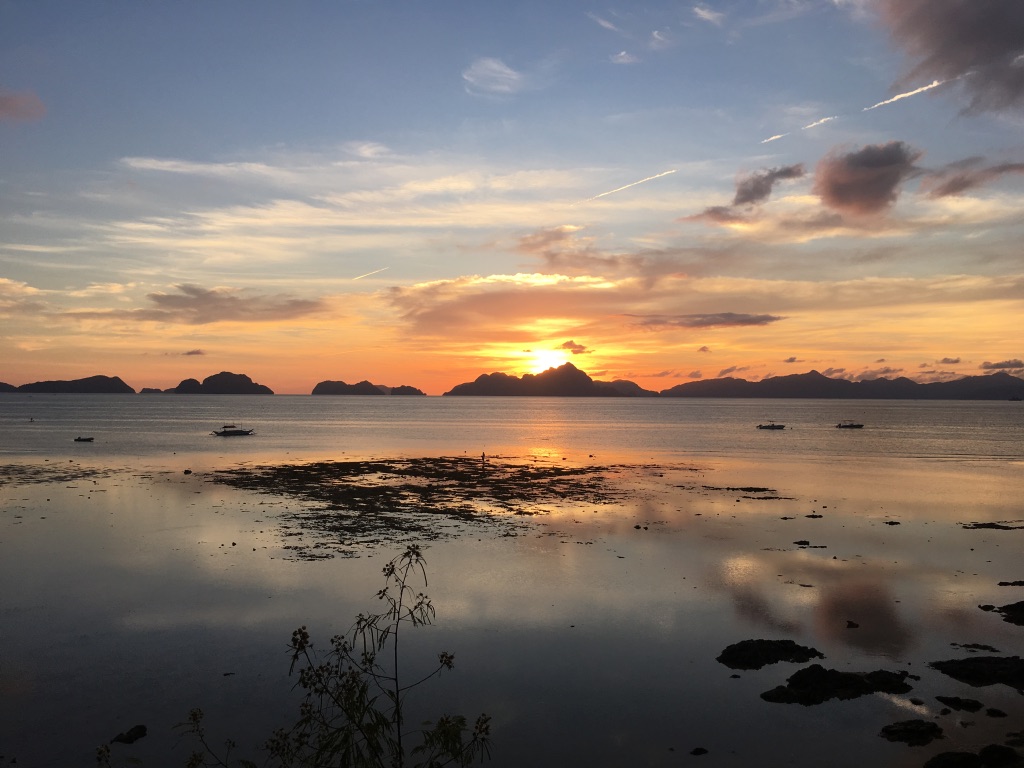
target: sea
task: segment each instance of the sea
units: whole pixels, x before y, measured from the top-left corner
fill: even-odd
[[[934,754],[1007,743],[1024,725],[1024,699],[1011,685],[970,686],[931,669],[932,661],[971,656],[1024,656],[1024,629],[1004,620],[997,609],[1023,599],[1024,543],[1024,403],[1005,401],[941,401],[11,394],[0,395],[0,763],[23,767],[95,765],[95,748],[109,746],[113,765],[185,765],[197,742],[176,726],[199,707],[211,748],[263,764],[259,746],[275,727],[294,721],[298,700],[287,647],[292,630],[306,625],[320,649],[359,613],[376,609],[383,565],[409,543],[395,538],[314,559],[295,557],[306,500],[265,489],[259,492],[211,482],[214,472],[315,462],[457,457],[558,467],[607,467],[629,493],[578,501],[549,501],[499,530],[453,525],[450,534],[422,541],[436,621],[402,637],[410,677],[430,667],[441,649],[455,654],[455,668],[410,693],[414,724],[448,712],[492,717],[492,766],[816,766],[921,766]],[[785,662],[737,671],[716,660],[726,646],[746,639],[789,639],[822,652],[821,665],[846,672],[905,671],[914,690],[806,705],[769,703],[759,695],[782,684],[802,665]],[[883,726],[914,719],[937,723],[943,737],[919,747],[882,738]],[[977,712],[948,708],[935,696],[980,700]],[[128,745],[111,739],[139,724],[148,735]],[[228,424],[254,431],[247,437],[218,437],[213,432]],[[837,429],[847,419],[864,428]]]

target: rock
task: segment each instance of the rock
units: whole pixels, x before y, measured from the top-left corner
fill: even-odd
[[[982,768],[983,764],[980,757],[974,753],[966,752],[946,752],[935,755],[925,763],[923,768]]]
[[[935,722],[918,719],[914,719],[891,724],[883,727],[879,735],[891,741],[897,741],[905,743],[911,746],[923,746],[936,739],[943,738],[943,729]]]
[[[960,711],[975,712],[979,711],[983,706],[982,702],[972,699],[966,699],[958,697],[936,696],[937,700],[954,710]]]
[[[995,611],[1003,616],[1003,621],[1020,626],[1024,626],[1024,600],[1016,603],[1006,605],[996,608]]]
[[[808,707],[832,699],[850,699],[877,692],[898,694],[909,692],[912,688],[906,681],[910,673],[881,670],[865,673],[849,673],[825,668],[817,663],[798,671],[788,678],[786,686],[780,686],[761,694],[761,699],[774,703],[797,703]]]
[[[699,756],[708,754],[708,750],[702,747],[697,747],[690,751],[690,755]]]
[[[975,687],[982,687],[999,684],[1004,684],[1024,694],[1024,660],[1016,656],[1010,657],[976,656],[970,658],[931,662],[929,666],[959,681]]]
[[[759,669],[767,665],[784,661],[796,663],[804,663],[815,658],[825,658],[823,654],[813,648],[802,646],[791,640],[745,640],[731,645],[724,649],[716,660],[732,669]]]
[[[118,743],[131,744],[147,735],[147,727],[144,725],[135,725],[126,732],[120,733],[112,739],[110,743]]]
[[[979,756],[984,766],[989,767],[1007,766],[1016,764],[1020,756],[1016,750],[1010,747],[996,744],[992,744],[982,748],[979,752]]]

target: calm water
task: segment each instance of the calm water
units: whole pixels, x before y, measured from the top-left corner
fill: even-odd
[[[171,455],[213,455],[231,460],[291,453],[305,456],[473,454],[481,453],[654,456],[677,458],[692,456],[768,456],[830,460],[848,456],[1024,460],[1024,407],[1015,402],[632,399],[251,396],[35,395],[10,394],[0,397],[0,455],[42,457],[67,456],[78,459],[123,457],[148,461]],[[227,423],[256,429],[257,435],[244,439],[217,438],[209,433]],[[755,425],[771,420],[788,426],[784,431],[757,431]],[[863,430],[837,430],[834,424],[847,419],[866,424]],[[72,443],[79,435],[95,437],[93,444]]]
[[[442,649],[456,652],[456,671],[425,690],[422,714],[486,712],[494,717],[494,766],[677,766],[698,759],[708,766],[919,766],[934,752],[995,744],[1024,721],[1024,698],[1004,685],[974,690],[927,669],[926,662],[964,655],[950,644],[983,643],[1024,656],[1024,631],[976,607],[1024,600],[1024,591],[997,582],[1024,579],[1024,531],[965,530],[960,522],[1024,519],[1024,406],[1010,402],[931,402],[702,400],[2,395],[0,399],[0,466],[115,468],[110,476],[52,483],[0,483],[0,762],[29,766],[90,765],[93,747],[137,723],[148,724],[149,736],[114,755],[152,765],[183,765],[187,754],[172,728],[195,705],[206,710],[212,738],[254,744],[293,712],[285,648],[292,629],[306,623],[318,639],[347,629],[355,613],[372,608],[382,563],[400,547],[364,551],[359,558],[305,562],[291,559],[277,519],[301,503],[204,482],[204,472],[250,463],[375,456],[493,455],[582,464],[619,461],[660,466],[636,472],[634,495],[614,505],[551,507],[512,538],[476,532],[429,544],[427,555],[438,624],[415,634],[407,646],[413,667]],[[779,684],[798,667],[784,663],[734,676],[713,659],[730,643],[756,637],[792,639],[825,652],[827,666],[852,671],[911,669],[922,678],[908,697],[876,696],[808,708],[764,703],[757,694]],[[881,726],[913,717],[939,718],[948,737],[924,749],[879,739]],[[968,696],[1010,713],[1010,719],[940,714],[934,695]],[[209,433],[227,422],[256,429],[253,437],[219,439]],[[751,500],[736,487],[771,487],[781,499]],[[865,423],[863,430],[834,429],[843,418]],[[775,432],[754,429],[768,419],[789,427]]]

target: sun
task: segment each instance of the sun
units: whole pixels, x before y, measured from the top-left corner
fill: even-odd
[[[559,367],[568,361],[569,355],[566,350],[558,349],[535,349],[527,352],[526,366],[529,373],[538,374],[550,369]]]

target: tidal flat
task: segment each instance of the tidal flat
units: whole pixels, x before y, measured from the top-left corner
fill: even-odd
[[[183,764],[192,745],[174,729],[194,706],[203,708],[212,740],[234,739],[251,759],[271,729],[294,719],[298,698],[287,670],[290,631],[306,624],[316,643],[348,628],[357,613],[372,609],[383,563],[414,541],[423,547],[437,623],[410,633],[404,645],[411,670],[425,666],[442,649],[456,654],[455,669],[420,690],[411,704],[420,720],[448,712],[492,716],[493,766],[539,765],[921,766],[938,753],[1005,746],[1023,753],[1024,705],[1018,660],[1024,653],[1024,627],[1012,620],[1024,595],[1024,481],[1019,462],[857,458],[839,462],[705,457],[685,462],[585,455],[363,456],[342,460],[170,461],[146,468],[75,461],[21,462],[0,467],[0,573],[3,577],[0,760],[24,766],[91,765],[95,747],[142,723],[147,735],[130,744],[111,744],[115,761],[142,760],[145,765]],[[783,640],[815,653],[733,667],[717,660],[730,645]],[[791,692],[812,680],[827,686],[809,699]],[[994,673],[963,673],[965,663]]]

